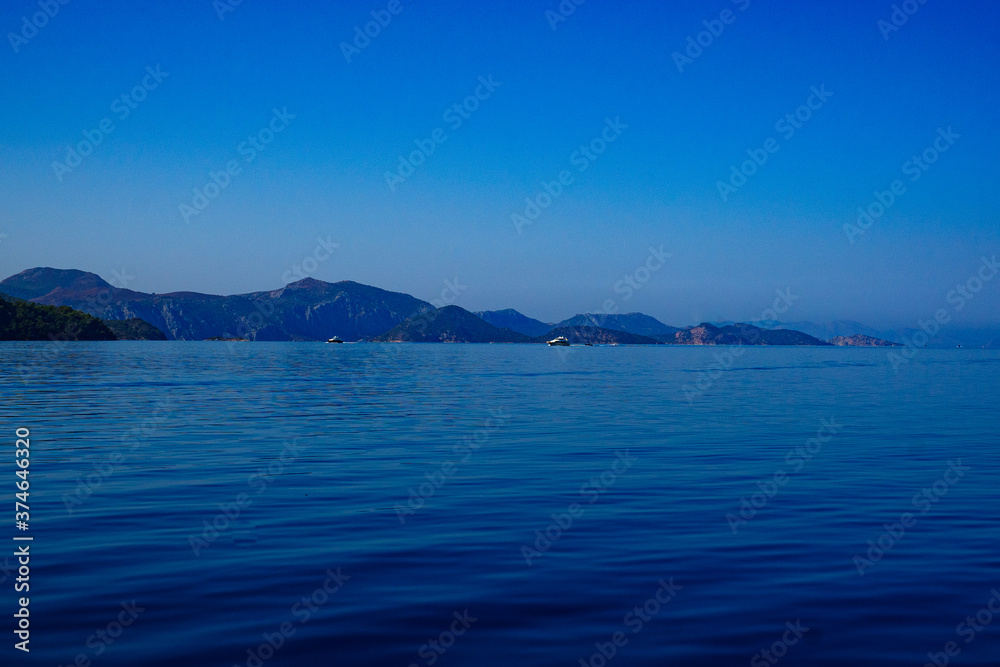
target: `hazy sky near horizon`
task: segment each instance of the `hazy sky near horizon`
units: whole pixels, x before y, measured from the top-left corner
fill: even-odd
[[[354,280],[432,300],[457,280],[457,304],[471,310],[514,308],[546,322],[606,308],[645,312],[671,324],[755,319],[786,289],[798,298],[781,320],[857,319],[876,326],[911,325],[943,308],[965,324],[1000,324],[1000,279],[986,280],[959,313],[948,294],[979,273],[983,258],[1000,254],[997,193],[1000,5],[993,1],[902,3],[915,13],[893,15],[893,2],[808,3],[753,0],[666,3],[586,1],[557,23],[559,0],[501,0],[491,3],[367,0],[332,3],[244,1],[219,14],[232,0],[182,0],[166,4],[73,0],[45,18],[37,0],[11,0],[0,6],[0,86],[5,93],[5,122],[0,134],[0,278],[34,266],[84,269],[147,292],[192,291],[228,294],[276,288],[305,273],[324,281]],[[878,211],[876,192],[895,199],[867,229],[856,228],[859,207]],[[532,221],[526,197],[544,203]],[[734,166],[752,175],[731,180]],[[231,162],[240,172],[221,177]]]

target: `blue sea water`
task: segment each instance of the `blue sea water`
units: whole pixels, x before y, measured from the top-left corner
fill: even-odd
[[[0,484],[9,511],[0,523],[3,665],[477,665],[852,665],[1000,665],[1000,585],[1000,455],[998,386],[1000,352],[980,350],[919,350],[912,360],[894,369],[885,350],[834,348],[580,347],[558,349],[527,345],[120,343],[0,344],[3,450]],[[30,655],[14,650],[15,564],[13,535],[30,535]],[[30,530],[14,529],[15,431],[17,427],[30,428]]]

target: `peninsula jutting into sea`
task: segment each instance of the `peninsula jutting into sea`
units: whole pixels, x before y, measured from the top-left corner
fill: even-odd
[[[878,331],[854,321],[826,322],[706,322],[683,327],[667,325],[644,313],[586,313],[558,322],[543,322],[511,309],[471,312],[456,305],[435,304],[407,295],[349,281],[330,283],[306,277],[280,289],[228,296],[183,292],[152,294],[115,287],[94,273],[39,267],[25,270],[0,282],[0,336],[7,340],[48,340],[52,335],[75,340],[192,340],[325,341],[335,335],[348,342],[539,343],[561,336],[574,344],[832,346],[880,347],[901,345],[915,330]],[[947,339],[939,346],[954,347]]]

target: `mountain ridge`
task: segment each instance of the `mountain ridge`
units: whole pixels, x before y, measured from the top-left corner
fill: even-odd
[[[33,267],[0,281],[0,293],[41,305],[67,306],[107,321],[143,320],[173,340],[202,340],[210,338],[243,338],[260,341],[317,341],[336,336],[349,342],[379,337],[413,317],[435,310],[434,305],[413,296],[347,280],[330,283],[309,276],[279,288],[225,296],[189,291],[150,294],[112,285],[96,274],[80,270]],[[750,338],[770,341],[762,344],[789,344],[775,341],[794,340],[798,334],[819,341],[794,344],[826,344],[834,338],[853,339],[855,345],[866,345],[864,337],[907,344],[919,330],[903,328],[883,332],[848,319],[822,323],[769,321],[752,323],[716,322],[681,328],[667,325],[644,313],[582,313],[552,325],[509,309],[468,313],[493,327],[532,339],[547,336],[555,328],[587,327],[645,336],[667,344],[693,344],[694,339],[709,344],[724,344],[727,339],[739,344],[753,344]],[[997,347],[1000,343],[1000,331],[949,328],[931,339],[931,347]],[[787,331],[792,334],[760,334],[747,338],[725,327],[744,327],[774,332]],[[470,337],[496,337],[498,333],[484,330]],[[455,338],[461,336],[438,329],[438,335]],[[721,331],[706,331],[705,326],[715,327]],[[603,341],[614,337],[601,334]]]
[[[143,319],[173,340],[202,340],[213,337],[243,337],[253,340],[324,340],[336,334],[345,340],[357,340],[382,333],[416,313],[432,309],[431,304],[411,296],[351,281],[332,283],[306,278],[277,289],[225,296],[186,291],[149,294],[112,286],[94,273],[41,267],[24,271],[0,282],[0,291],[43,305],[65,305],[106,320]]]

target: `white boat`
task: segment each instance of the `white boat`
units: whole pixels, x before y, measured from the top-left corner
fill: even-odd
[[[567,338],[563,336],[560,336],[546,342],[550,346],[570,346],[570,343]]]
[[[329,343],[341,343],[345,342],[335,336],[334,337],[327,340],[326,342]]]

